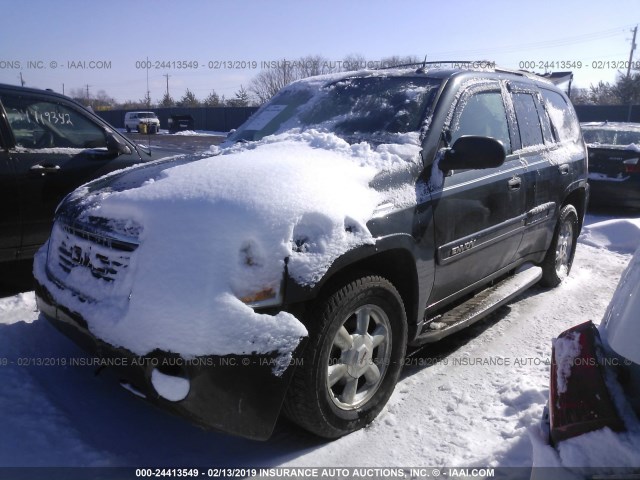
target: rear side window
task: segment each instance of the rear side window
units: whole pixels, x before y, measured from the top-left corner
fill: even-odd
[[[542,100],[538,97],[536,97],[536,107],[538,111],[541,122],[544,140],[545,144],[552,144],[556,142],[555,138],[552,131],[549,117],[547,112],[545,108],[543,108],[540,102]]]
[[[518,124],[521,139],[521,143],[523,148],[540,145],[544,144],[541,124],[533,95],[529,93],[514,93],[512,96]]]
[[[557,92],[545,89],[541,89],[542,97],[544,101],[545,107],[549,115],[553,128],[557,140],[561,142],[567,140],[574,141],[579,138],[580,134],[579,125],[573,108],[565,99],[562,95]]]
[[[507,154],[512,152],[506,113],[501,93],[499,92],[489,91],[474,94],[458,107],[458,110],[455,115],[451,130],[452,137],[451,140],[452,143],[460,137],[464,135],[472,135],[492,137],[502,142]]]

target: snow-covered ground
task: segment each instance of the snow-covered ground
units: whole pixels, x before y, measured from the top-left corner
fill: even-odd
[[[165,129],[159,129],[157,134],[164,135],[192,136],[207,136],[226,137],[229,132],[225,131],[219,131],[197,130],[189,130],[179,131],[173,134],[169,133],[169,130]],[[117,131],[123,134],[129,133],[125,128],[117,128]]]
[[[640,241],[640,218],[612,219],[590,214],[579,244],[571,276],[556,290],[544,290],[536,287],[480,323],[440,343],[416,352],[410,357],[395,392],[385,410],[368,428],[331,442],[315,438],[283,421],[269,442],[256,442],[202,430],[181,419],[159,411],[120,387],[108,370],[95,377],[95,366],[61,366],[61,361],[89,357],[37,315],[32,292],[0,299],[0,466],[150,466],[193,465],[251,467],[280,466],[522,467],[532,465],[536,444],[536,465],[559,465],[557,453],[540,442],[539,425],[548,394],[548,381],[552,339],[567,328],[591,319],[598,325],[623,270]],[[616,442],[621,455],[603,462],[640,467],[640,425],[628,425],[630,432],[618,435],[597,431],[575,443],[562,460],[583,466],[589,462],[575,449],[581,444],[590,450],[600,442]]]
[[[195,136],[227,136],[228,132],[215,131],[197,130],[186,130],[182,131],[178,131],[172,135]],[[169,134],[168,130],[166,133]]]

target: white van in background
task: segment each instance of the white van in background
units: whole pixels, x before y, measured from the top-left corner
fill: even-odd
[[[135,111],[137,112],[129,112],[125,113],[124,126],[127,132],[131,132],[132,130],[141,131],[140,124],[146,124],[148,133],[157,133],[160,128],[160,121],[154,112]]]

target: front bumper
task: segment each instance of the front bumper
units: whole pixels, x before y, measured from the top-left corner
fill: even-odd
[[[589,183],[591,192],[590,197],[590,206],[616,206],[632,208],[640,208],[640,176],[634,175],[625,180],[619,182],[589,179]]]
[[[186,418],[192,422],[201,426],[240,436],[263,441],[270,437],[278,417],[300,352],[304,345],[304,339],[293,353],[293,359],[287,369],[279,376],[273,374],[279,360],[276,354],[204,356],[186,360],[176,354],[157,350],[141,357],[123,348],[114,347],[93,336],[82,318],[55,302],[46,287],[36,282],[36,297],[39,310],[55,327],[87,351],[103,359],[105,364],[116,371],[128,388],[158,407]],[[189,380],[188,394],[181,401],[169,401],[170,395],[162,395],[153,381],[154,371],[166,376]]]

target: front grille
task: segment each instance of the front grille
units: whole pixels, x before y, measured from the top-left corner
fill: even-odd
[[[49,255],[49,266],[56,262],[59,269],[57,277],[65,277],[76,269],[79,269],[90,272],[93,277],[108,282],[113,282],[126,271],[130,264],[132,256],[138,245],[133,241],[112,238],[107,234],[97,233],[85,228],[63,224],[56,224],[52,234]],[[57,278],[62,281],[66,278]]]

